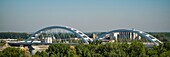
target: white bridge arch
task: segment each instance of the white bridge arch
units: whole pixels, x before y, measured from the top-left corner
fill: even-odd
[[[145,38],[151,42],[156,46],[157,46],[161,43],[163,43],[161,41],[151,35],[139,30],[131,29],[116,29],[118,30],[113,30],[105,33],[101,35],[97,38],[93,41],[95,41],[104,39],[106,35],[117,32],[126,32],[124,33],[129,32],[135,33]]]
[[[34,33],[28,38],[24,41],[27,42],[28,42],[28,40],[32,39],[30,38],[35,38],[35,39],[39,36],[38,35],[42,33],[42,31],[53,29],[57,29],[55,28],[59,29],[63,29],[71,32],[77,34],[75,35],[79,36],[79,39],[80,37],[85,44],[89,44],[90,43],[88,42],[93,40],[87,36],[87,35],[80,31],[74,28],[66,26],[48,26],[50,27],[46,27],[42,29],[41,29]],[[34,40],[31,40],[31,44],[32,43]]]

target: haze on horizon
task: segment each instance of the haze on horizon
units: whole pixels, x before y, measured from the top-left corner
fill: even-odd
[[[154,32],[170,32],[170,0],[59,0],[10,0],[0,0],[0,32],[34,32],[38,30],[48,26],[59,25],[63,25],[70,26],[85,32],[89,32],[108,31],[120,28],[133,28],[145,31]]]

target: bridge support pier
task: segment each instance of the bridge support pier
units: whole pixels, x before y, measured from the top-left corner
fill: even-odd
[[[34,51],[32,50],[36,50],[31,46],[33,45],[30,45],[28,46],[30,54],[36,54],[32,52]]]

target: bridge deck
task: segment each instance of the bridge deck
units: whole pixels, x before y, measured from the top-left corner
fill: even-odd
[[[17,43],[7,43],[11,46],[19,46],[23,45],[24,46],[37,45],[45,45],[58,44],[65,44],[74,45],[78,45],[78,43],[30,43],[21,42]]]

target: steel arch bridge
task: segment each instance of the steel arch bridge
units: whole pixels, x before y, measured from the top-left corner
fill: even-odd
[[[30,36],[30,37],[25,40],[25,41],[27,44],[29,40],[33,38],[34,39],[38,38],[39,35],[44,31],[52,29],[63,29],[71,32],[77,35],[83,42],[83,43],[88,44],[90,43],[88,42],[93,40],[87,36],[87,35],[80,31],[74,28],[66,26],[48,26],[50,27],[46,27],[37,31]],[[31,43],[32,44],[34,40],[31,40],[30,44]]]
[[[162,44],[162,42],[156,38],[151,35],[139,30],[131,29],[116,29],[118,30],[113,30],[105,33],[99,36],[99,37],[94,40],[95,43],[97,40],[104,40],[106,37],[107,36],[115,33],[118,32],[118,34],[123,34],[121,33],[125,34],[129,34],[132,33],[132,36],[135,35],[133,33],[135,33],[144,38],[151,42],[156,46],[159,46],[157,45]],[[115,37],[112,38],[118,38],[114,36],[116,35],[112,35]],[[128,33],[129,32],[131,33]],[[120,38],[120,35],[119,36]],[[125,36],[125,35],[124,34],[124,36]],[[129,37],[130,37],[130,36],[129,35]],[[116,40],[117,40],[118,39],[116,39]]]

